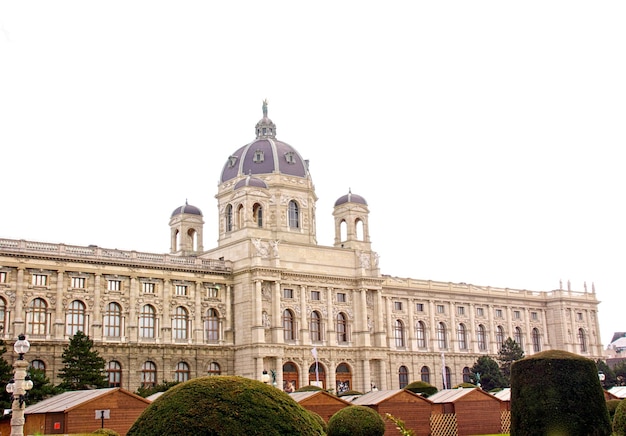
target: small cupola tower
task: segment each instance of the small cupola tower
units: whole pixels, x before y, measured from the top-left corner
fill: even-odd
[[[184,256],[191,256],[203,254],[203,215],[199,208],[188,204],[186,200],[185,205],[177,208],[172,212],[169,223],[171,231],[171,243],[170,254]]]
[[[371,251],[371,245],[369,233],[369,224],[368,220],[369,210],[366,200],[361,196],[354,194],[349,190],[348,194],[344,195],[337,200],[334,205],[333,215],[335,220],[335,236],[334,247],[356,249],[363,251]]]

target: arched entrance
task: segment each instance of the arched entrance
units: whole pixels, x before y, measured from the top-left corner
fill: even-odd
[[[292,362],[288,362],[283,365],[283,389],[286,393],[293,392],[299,388],[298,379],[299,381],[297,366]]]
[[[316,363],[313,363],[309,369],[309,384],[317,386],[323,389],[326,389],[326,378],[325,369],[323,365],[317,362],[317,374],[316,371]]]
[[[350,368],[346,363],[342,363],[337,366],[336,371],[336,393],[339,394],[348,391],[352,389],[352,376]]]

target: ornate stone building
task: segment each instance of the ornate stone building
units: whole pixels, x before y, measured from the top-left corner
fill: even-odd
[[[307,163],[294,148],[276,138],[276,126],[267,116],[267,105],[263,105],[263,118],[256,124],[256,139],[232,153],[225,162],[218,187],[219,227],[218,247],[206,250],[203,245],[203,217],[199,208],[186,204],[174,210],[170,218],[171,253],[158,254],[83,246],[0,239],[0,327],[3,338],[10,343],[23,331],[33,345],[27,357],[57,383],[62,351],[69,338],[79,330],[89,335],[106,361],[110,384],[135,391],[139,386],[214,374],[239,375],[260,380],[266,370],[270,381],[288,391],[315,382],[328,389],[369,391],[374,385],[383,389],[399,388],[414,380],[425,380],[438,387],[452,386],[469,379],[469,370],[481,354],[495,355],[501,343],[509,336],[521,344],[527,355],[546,349],[562,349],[593,358],[602,357],[595,290],[578,292],[567,289],[538,292],[391,277],[380,273],[377,253],[371,250],[368,204],[364,198],[350,192],[337,200],[334,207],[335,236],[333,247],[317,245],[315,204],[317,199]]]

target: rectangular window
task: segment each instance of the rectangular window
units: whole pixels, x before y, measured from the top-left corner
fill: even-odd
[[[110,291],[120,291],[121,289],[121,281],[119,280],[108,280],[107,285],[107,290]]]
[[[337,293],[337,302],[346,302],[346,294],[344,293]]]
[[[445,313],[445,309],[444,305],[437,305],[437,313],[440,313],[441,314]]]
[[[519,319],[521,318],[521,314],[520,311],[516,310],[513,312],[514,318],[515,319]]]
[[[207,297],[210,298],[218,298],[219,296],[219,288],[215,287],[207,287]]]
[[[400,302],[396,301],[395,303],[394,301],[394,310],[398,311],[402,311],[402,302]]]
[[[531,311],[531,319],[535,321],[538,320],[538,313],[533,311],[532,313]]]
[[[457,309],[457,315],[464,315],[465,313],[464,306],[458,306]]]
[[[311,291],[311,300],[314,300],[319,301],[321,297],[320,291]]]
[[[419,312],[423,312],[424,310],[424,304],[422,303],[416,303],[416,311]]]
[[[72,277],[71,280],[71,287],[75,289],[84,289],[85,287],[85,278],[79,277]]]
[[[483,317],[484,315],[484,308],[480,307],[477,307],[476,309],[476,313],[478,317]]]
[[[503,316],[503,314],[502,309],[495,309],[495,317],[498,318],[502,318]]]
[[[578,312],[577,315],[577,320],[579,321],[583,321],[583,314],[582,312]]]
[[[156,293],[155,292],[155,283],[147,282],[142,282],[143,293],[152,294]]]
[[[175,292],[177,296],[187,296],[187,293],[188,289],[187,285],[176,285],[175,288]]]
[[[5,272],[0,272],[0,283],[6,283],[7,281],[7,273]]]
[[[286,288],[284,289],[283,290],[283,298],[292,299],[293,297],[293,289],[290,289]]]
[[[32,279],[32,285],[37,286],[47,286],[47,280],[48,276],[43,274],[33,274]]]

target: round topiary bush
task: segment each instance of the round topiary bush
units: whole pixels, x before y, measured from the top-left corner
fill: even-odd
[[[613,418],[615,414],[617,407],[621,401],[622,400],[617,399],[613,399],[611,400],[607,400],[606,404],[609,413],[610,421],[613,422]]]
[[[438,389],[434,386],[433,386],[428,383],[421,381],[414,381],[406,386],[405,389],[418,394],[424,397],[430,396],[438,392]]]
[[[322,427],[309,412],[292,399],[289,395],[274,387],[255,380],[231,376],[196,378],[171,388],[153,402],[139,417],[126,435],[131,436],[178,435],[211,436],[260,435],[267,436],[294,435],[324,435]]]
[[[323,389],[317,386],[313,385],[305,385],[294,391],[297,392],[302,392],[319,391],[323,390]]]
[[[552,350],[535,354],[513,363],[511,369],[511,436],[560,435],[572,435],[607,436],[611,434],[611,428],[603,390],[598,377],[596,365],[594,361],[566,351]]]
[[[322,416],[317,413],[313,411],[309,410],[309,412],[317,422],[321,425],[324,432],[325,435],[327,432],[327,424],[322,417]]]
[[[359,395],[363,395],[363,393],[358,391],[352,390],[348,390],[342,392],[337,395],[338,397],[347,396]]]
[[[92,434],[104,435],[109,436],[119,436],[119,433],[111,429],[104,428],[100,428],[100,429],[95,430]]]
[[[615,414],[614,414],[612,427],[613,429],[614,435],[618,436],[622,436],[626,435],[626,399],[620,401],[615,410]]]
[[[332,415],[328,422],[327,431],[328,436],[382,436],[385,432],[385,423],[382,417],[374,410],[365,406],[352,405],[344,408]]]

